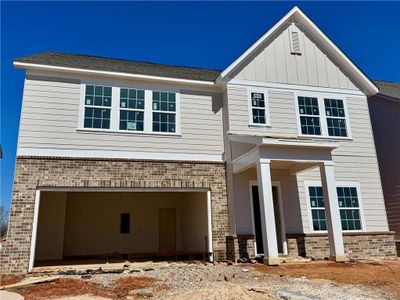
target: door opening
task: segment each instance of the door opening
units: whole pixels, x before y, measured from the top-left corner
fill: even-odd
[[[252,200],[251,198],[252,207],[253,225],[255,237],[255,249],[256,255],[261,255],[264,253],[262,231],[261,215],[258,188],[258,186],[253,184],[251,187],[251,192]],[[281,219],[282,213],[282,209],[279,197],[280,196],[278,185],[273,185],[272,190],[274,210],[277,239],[278,252],[281,254],[286,254],[286,251],[284,247],[285,239],[283,229],[283,222]]]

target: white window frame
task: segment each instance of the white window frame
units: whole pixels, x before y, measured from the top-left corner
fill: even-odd
[[[180,89],[174,88],[166,88],[161,85],[127,84],[126,83],[122,84],[117,81],[101,81],[83,80],[80,85],[80,92],[78,121],[77,132],[96,132],[103,133],[122,134],[145,135],[179,136],[181,136],[181,128]],[[110,122],[110,129],[84,128],[84,116],[85,104],[84,102],[86,85],[97,85],[108,86],[112,88],[112,98]],[[119,130],[120,112],[120,88],[135,89],[140,89],[145,91],[144,127],[143,131]],[[162,91],[175,93],[176,109],[175,113],[176,115],[176,127],[174,133],[166,132],[152,132],[152,91]]]
[[[268,89],[255,87],[252,87],[247,89],[247,98],[248,108],[249,126],[252,127],[269,127],[271,126],[270,119],[269,100]],[[255,108],[260,110],[264,109],[265,115],[265,119],[266,123],[265,124],[255,123],[253,121],[253,116],[252,111],[253,107],[252,106],[252,102],[251,93],[260,93],[264,94],[265,107],[263,108]]]
[[[347,105],[347,96],[340,94],[328,93],[324,93],[305,91],[303,92],[299,91],[294,93],[294,100],[298,131],[298,137],[307,137],[327,139],[352,140],[352,136],[350,122],[349,113]],[[298,97],[310,97],[317,98],[318,103],[319,115],[321,130],[321,135],[315,135],[303,134],[301,130],[301,122],[300,117],[302,116],[299,112]],[[347,136],[343,137],[341,136],[330,136],[328,132],[327,119],[325,108],[324,99],[333,99],[342,100],[343,102],[345,113],[345,117],[340,119],[345,119],[346,125]],[[319,116],[314,115],[315,118]]]
[[[362,199],[360,183],[356,182],[336,181],[335,183],[335,187],[355,187],[357,191],[357,195],[359,204],[359,208],[361,226],[361,230],[343,230],[344,233],[349,233],[366,232],[367,230],[365,219],[363,201]],[[309,233],[320,233],[324,234],[327,233],[327,230],[314,230],[313,225],[312,212],[312,208],[310,202],[309,187],[316,186],[322,187],[321,181],[310,181],[306,180],[308,181],[304,181],[305,195],[306,199],[307,211],[309,225],[308,227]],[[339,210],[340,212],[340,207]]]
[[[145,124],[146,118],[145,120],[146,110],[146,90],[142,88],[125,87],[121,86],[122,87],[118,87],[118,118],[117,116],[118,122],[118,126],[117,128],[119,131],[133,133],[140,133],[145,132]],[[142,109],[122,108],[120,104],[121,102],[120,96],[121,90],[122,89],[128,89],[128,91],[131,89],[140,90],[144,90],[144,108]],[[144,114],[144,120],[143,129],[142,131],[132,130],[127,130],[129,129],[124,130],[120,129],[120,116],[121,110],[137,112],[143,112]]]
[[[162,134],[173,135],[180,134],[180,125],[179,127],[180,121],[180,94],[179,94],[174,91],[172,91],[164,89],[154,89],[150,90],[150,99],[151,97],[150,106],[151,106],[150,115],[151,128],[149,129],[155,134],[159,133]],[[153,113],[175,114],[175,132],[167,132],[155,131],[153,132]],[[174,111],[170,111],[154,110],[153,107],[153,94],[154,92],[158,92],[175,93],[175,113]]]

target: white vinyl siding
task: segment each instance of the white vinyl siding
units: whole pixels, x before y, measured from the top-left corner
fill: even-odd
[[[116,158],[121,151],[152,153],[162,153],[196,155],[222,156],[223,150],[222,127],[222,106],[220,93],[205,92],[188,89],[181,89],[180,98],[181,96],[180,119],[181,131],[179,135],[147,135],[138,133],[112,132],[99,132],[88,130],[78,131],[79,120],[84,120],[83,115],[79,116],[80,105],[83,100],[80,93],[81,83],[75,79],[55,77],[39,77],[28,74],[25,81],[18,150],[29,149],[84,151],[111,151]],[[117,85],[123,87],[128,85],[126,81],[122,81]],[[117,106],[117,120],[118,118],[119,102],[112,103]],[[167,89],[166,85],[159,88]],[[171,89],[176,89],[176,86],[171,86]]]

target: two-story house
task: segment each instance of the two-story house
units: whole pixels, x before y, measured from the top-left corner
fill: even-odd
[[[348,258],[395,257],[394,234],[389,232],[366,96],[377,94],[377,88],[299,8],[295,7],[229,66],[223,71],[163,65],[107,58],[57,53],[44,53],[16,59],[13,65],[26,71],[8,238],[1,258],[2,272],[26,273],[36,266],[59,263],[66,259],[110,257],[206,257],[212,261],[245,257],[263,256],[265,264],[278,265],[282,256],[300,256],[331,259],[340,262]]]

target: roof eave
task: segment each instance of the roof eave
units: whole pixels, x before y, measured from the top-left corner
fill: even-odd
[[[190,85],[207,86],[211,87],[216,85],[214,81],[209,81],[197,80],[180,78],[157,76],[147,75],[128,73],[121,72],[107,71],[88,69],[67,67],[50,65],[42,64],[38,64],[16,61],[13,62],[14,67],[21,69],[26,69],[47,71],[51,71],[82,74],[91,75],[99,75],[116,77],[123,78],[128,78],[142,80],[147,80],[167,82],[174,83],[181,83]]]

